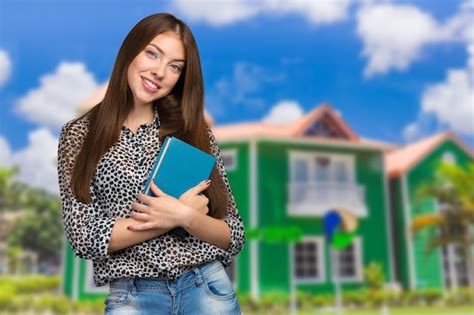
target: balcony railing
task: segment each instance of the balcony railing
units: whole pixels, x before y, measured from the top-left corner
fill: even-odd
[[[323,216],[328,210],[336,208],[344,208],[357,216],[362,217],[367,215],[367,209],[364,198],[365,192],[364,186],[353,183],[327,183],[305,182],[290,182],[288,185],[288,204],[287,206],[289,215],[302,216]]]

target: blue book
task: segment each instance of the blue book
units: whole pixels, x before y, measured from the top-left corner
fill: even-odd
[[[209,178],[216,162],[216,157],[203,151],[175,137],[167,136],[164,141],[144,188],[144,194],[151,196],[155,196],[151,189],[151,181],[154,179],[159,188],[168,195],[178,198],[189,189],[204,180]],[[174,234],[181,236],[186,236],[190,234],[184,229],[180,227],[170,231]]]

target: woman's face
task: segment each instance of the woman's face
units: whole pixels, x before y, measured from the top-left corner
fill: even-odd
[[[185,63],[185,53],[184,46],[180,38],[173,32],[168,31],[158,35],[134,58],[127,71],[128,83],[133,95],[135,106],[146,105],[169,94],[178,80],[183,70]]]

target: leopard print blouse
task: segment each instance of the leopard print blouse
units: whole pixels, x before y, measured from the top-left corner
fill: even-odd
[[[119,139],[100,159],[90,187],[92,203],[86,204],[76,199],[71,190],[70,179],[76,155],[78,154],[88,129],[89,115],[68,122],[62,127],[58,147],[58,173],[63,223],[66,236],[76,256],[93,261],[94,281],[95,286],[102,286],[114,279],[126,277],[164,277],[173,280],[193,266],[215,259],[220,260],[227,267],[233,258],[241,249],[245,243],[243,223],[237,209],[224,167],[220,151],[212,132],[208,127],[208,133],[212,153],[217,159],[216,166],[226,186],[228,199],[227,206],[227,215],[221,219],[229,225],[231,233],[231,244],[227,251],[190,235],[183,238],[170,233],[165,233],[157,237],[112,253],[108,253],[108,245],[114,224],[117,219],[131,217],[131,204],[137,200],[138,194],[142,191],[161,145],[157,139],[160,125],[156,106],[154,120],[150,123],[142,124],[134,135],[126,126],[122,126]]]

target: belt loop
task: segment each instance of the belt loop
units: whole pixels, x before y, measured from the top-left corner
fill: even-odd
[[[198,267],[196,266],[197,267],[193,267],[192,269],[196,277],[196,283],[199,287],[203,282],[202,275]]]

